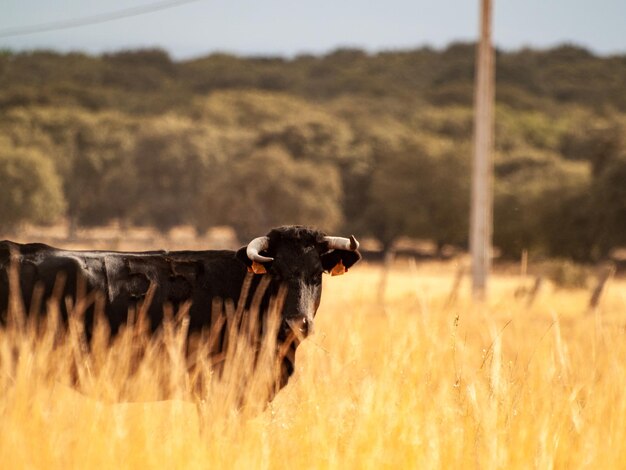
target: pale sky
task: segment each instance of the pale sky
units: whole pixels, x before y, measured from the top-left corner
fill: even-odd
[[[201,0],[160,11],[98,24],[12,37],[1,37],[9,29],[111,13],[131,7],[151,4],[158,0],[0,0],[0,48],[19,50],[42,48],[64,51],[82,51],[97,53],[127,48],[162,47],[178,59],[199,56],[218,51],[247,55],[272,55],[291,56],[301,53],[324,53],[339,47],[357,47],[372,51],[412,48],[427,45],[439,48],[457,40],[473,40],[477,37],[479,0],[388,0],[384,1],[320,0],[305,2],[282,0]],[[544,48],[567,42],[578,44],[600,54],[626,54],[626,0],[494,0],[494,41],[498,47],[508,50],[529,46]]]

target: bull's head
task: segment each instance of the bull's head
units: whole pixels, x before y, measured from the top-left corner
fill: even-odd
[[[349,268],[362,258],[358,250],[359,242],[352,236],[348,238],[326,236],[321,232],[300,226],[288,226],[274,229],[266,236],[253,239],[247,246],[241,248],[237,253],[238,259],[244,263],[252,273],[270,276],[269,293],[274,296],[280,288],[287,289],[282,314],[282,335],[292,330],[298,337],[305,337],[313,332],[313,321],[321,299],[322,283],[322,276],[324,272],[337,275],[347,272]]]

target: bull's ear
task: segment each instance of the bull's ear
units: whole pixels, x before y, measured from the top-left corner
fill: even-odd
[[[358,251],[340,250],[334,250],[321,256],[322,265],[324,270],[334,275],[339,275],[344,273],[362,258]]]
[[[247,267],[248,271],[257,274],[263,274],[267,272],[267,268],[264,263],[259,263],[255,261],[254,262],[248,258],[246,251],[248,246],[244,246],[236,252],[236,258],[241,262]]]

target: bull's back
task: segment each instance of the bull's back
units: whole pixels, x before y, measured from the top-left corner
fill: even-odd
[[[19,285],[26,312],[31,311],[33,294],[37,285],[46,300],[56,295],[63,318],[67,317],[65,298],[76,300],[77,295],[87,292],[97,291],[103,301],[106,316],[113,334],[127,321],[129,309],[136,309],[138,304],[145,301],[149,291],[153,294],[148,312],[153,331],[161,324],[163,317],[163,307],[168,304],[175,310],[185,303],[191,303],[190,328],[197,331],[210,322],[210,311],[212,299],[216,297],[237,299],[245,273],[244,268],[230,251],[172,252],[155,251],[134,253],[130,252],[76,251],[62,250],[41,244],[21,244],[5,241],[0,243],[0,313],[5,320],[8,307],[10,283],[9,273],[12,260],[19,273]],[[93,317],[93,305],[86,311],[85,320],[89,330]]]
[[[81,275],[79,263],[74,259],[59,255],[59,250],[43,244],[20,244],[3,240],[0,244],[0,317],[4,323],[9,307],[9,300],[12,290],[18,290],[13,294],[19,294],[26,314],[32,310],[43,310],[46,300],[52,298],[55,291],[59,298],[59,303],[64,314],[66,309],[63,300],[68,296],[75,298],[77,281]],[[33,301],[38,301],[39,305],[33,305]]]

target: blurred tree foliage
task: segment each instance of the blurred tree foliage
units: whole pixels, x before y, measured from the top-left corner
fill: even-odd
[[[439,248],[447,244],[464,245],[467,234],[467,218],[469,189],[468,156],[463,145],[456,147],[449,141],[424,134],[415,134],[403,140],[390,142],[382,139],[372,143],[372,164],[363,201],[367,201],[360,214],[362,227],[377,237],[387,250],[400,236],[409,236],[434,240]]]
[[[505,157],[500,157],[496,164],[496,174],[494,220],[494,243],[508,256],[515,256],[525,249],[547,255],[571,256],[578,259],[587,257],[591,248],[588,235],[590,229],[589,208],[583,201],[590,188],[590,176],[587,165],[581,162],[563,162],[557,155],[532,149],[521,149]]]
[[[372,54],[356,49],[339,49],[323,56],[302,55],[291,59],[272,57],[241,58],[222,53],[176,63],[161,49],[124,51],[96,56],[38,51],[0,54],[0,223],[4,228],[25,221],[46,222],[64,214],[74,227],[101,224],[114,219],[126,224],[150,224],[164,231],[178,224],[189,224],[200,230],[219,224],[231,224],[243,240],[264,233],[270,226],[285,223],[311,223],[327,230],[344,230],[378,238],[387,249],[402,235],[433,240],[438,245],[466,246],[473,121],[472,107],[474,44],[456,43],[440,51],[428,48]],[[495,241],[504,256],[516,258],[525,248],[536,254],[588,260],[604,259],[614,248],[626,245],[626,70],[626,56],[599,57],[579,47],[566,45],[547,50],[524,49],[514,52],[497,52],[496,128]]]
[[[53,163],[36,149],[22,148],[13,148],[0,138],[0,204],[0,226],[4,229],[10,229],[23,222],[50,223],[64,211],[64,202],[60,179],[56,172]]]
[[[186,119],[181,119],[171,116],[152,123],[139,131],[134,147],[128,159],[135,164],[131,191],[129,195],[131,200],[146,200],[150,203],[137,205],[131,213],[133,222],[154,226],[162,230],[167,230],[174,226],[188,222],[198,209],[198,201],[204,186],[207,182],[208,169],[216,162],[211,153],[211,138],[203,127],[195,126]]]
[[[250,156],[242,158],[223,166],[212,181],[204,187],[202,208],[198,220],[207,224],[227,224],[233,227],[241,240],[248,240],[258,236],[263,227],[271,227],[286,224],[305,224],[321,226],[330,231],[337,229],[341,221],[341,211],[338,203],[341,199],[341,188],[338,171],[330,164],[316,164],[312,162],[295,160],[282,146],[271,146],[252,151]]]

